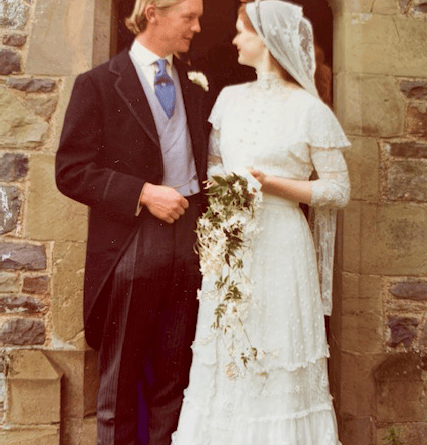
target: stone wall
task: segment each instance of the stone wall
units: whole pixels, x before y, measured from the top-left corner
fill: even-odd
[[[331,322],[331,342],[333,357],[331,361],[332,382],[339,414],[343,445],[383,444],[388,427],[399,427],[404,445],[427,445],[427,186],[427,3],[422,1],[368,0],[346,0],[334,4],[335,19],[334,44],[335,109],[354,145],[347,154],[352,186],[352,202],[342,214],[335,288],[335,309]]]
[[[82,292],[86,231],[87,209],[62,196],[56,189],[54,178],[54,161],[64,114],[75,76],[108,58],[111,4],[108,0],[1,0],[0,5],[0,230],[0,244],[0,442],[11,444],[78,444],[95,443],[95,399],[97,384],[96,357],[84,342],[82,314]]]

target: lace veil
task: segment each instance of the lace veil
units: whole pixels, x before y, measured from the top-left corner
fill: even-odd
[[[263,38],[269,51],[286,71],[305,89],[315,97],[319,97],[315,84],[314,75],[316,67],[313,33],[311,23],[304,17],[300,6],[280,0],[256,0],[255,2],[246,4],[246,11],[258,34]],[[317,256],[322,302],[325,315],[330,315],[332,310],[332,294],[334,251],[337,210],[327,207],[310,208],[310,219]]]
[[[300,6],[279,0],[258,0],[255,2],[246,4],[246,11],[257,32],[264,40],[269,51],[285,70],[305,89],[318,98],[318,94],[315,84],[314,75],[316,67],[313,33],[311,23],[304,17]]]

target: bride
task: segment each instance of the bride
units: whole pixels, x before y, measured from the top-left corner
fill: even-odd
[[[202,286],[196,338],[193,344],[193,362],[177,431],[173,435],[172,445],[339,445],[336,422],[327,375],[328,346],[325,338],[324,314],[329,315],[331,310],[332,271],[336,213],[336,208],[345,206],[349,198],[349,184],[346,164],[341,152],[349,143],[333,113],[319,98],[314,82],[315,61],[311,24],[304,18],[300,7],[280,0],[267,0],[244,4],[239,11],[236,36],[233,42],[239,51],[239,63],[257,68],[257,81],[225,88],[218,98],[210,117],[213,127],[210,144],[210,170],[218,172],[218,163],[225,174],[247,168],[261,185],[262,203],[256,214],[259,232],[252,241],[252,259],[247,264],[253,284],[251,302],[243,323],[251,343],[266,352],[256,365],[232,377],[225,371],[231,357],[221,334],[212,330],[216,302],[209,297],[213,279],[206,276]],[[314,210],[313,236],[298,203],[308,203]],[[318,179],[309,180],[314,169]]]

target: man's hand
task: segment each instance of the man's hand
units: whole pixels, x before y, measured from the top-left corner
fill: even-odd
[[[189,205],[188,201],[179,193],[173,188],[165,186],[154,185],[150,183],[145,183],[143,191],[140,200],[141,204],[146,206],[152,215],[168,223],[172,224],[184,214]]]

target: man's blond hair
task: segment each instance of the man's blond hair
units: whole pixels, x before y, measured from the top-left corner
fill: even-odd
[[[147,25],[147,21],[145,12],[148,6],[153,5],[159,9],[166,9],[176,5],[183,2],[185,0],[136,0],[132,13],[130,17],[126,18],[125,23],[128,29],[136,35],[144,31]]]

